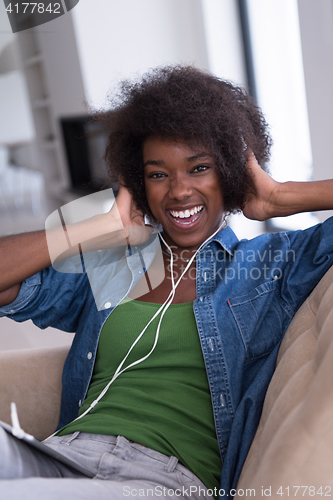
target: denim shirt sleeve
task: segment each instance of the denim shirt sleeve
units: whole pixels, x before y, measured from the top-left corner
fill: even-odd
[[[333,216],[322,223],[302,231],[290,232],[286,232],[285,235],[288,239],[289,243],[289,251],[290,259],[286,263],[284,271],[285,279],[280,280],[281,284],[281,295],[295,314],[301,305],[317,284],[325,273],[333,264]]]
[[[38,292],[39,285],[41,284],[41,278],[40,273],[35,275],[22,282],[20,290],[16,298],[13,302],[9,304],[4,306],[0,306],[0,317],[7,316],[13,317],[12,315],[21,310],[31,301]]]
[[[15,321],[22,322],[30,319],[39,327],[43,329],[49,326],[69,332],[74,332],[76,328],[90,290],[89,283],[86,274],[65,274],[55,271],[51,266],[22,282],[21,288],[17,297],[12,303],[0,307],[0,317],[7,316]]]

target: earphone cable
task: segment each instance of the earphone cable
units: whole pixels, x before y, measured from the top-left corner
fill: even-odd
[[[171,275],[172,289],[164,303],[153,316],[132,344],[127,353],[119,365],[110,381],[101,392],[97,398],[90,405],[87,410],[77,417],[74,421],[80,419],[91,411],[106,393],[113,382],[125,371],[134,366],[137,365],[145,360],[151,355],[155,348],[158,341],[161,323],[165,313],[171,304],[175,295],[175,291],[185,273],[186,273],[200,249],[205,245],[207,241],[216,235],[225,225],[225,218],[217,230],[202,243],[193,256],[192,256],[176,284],[174,283],[173,268],[173,254],[171,249],[162,236],[158,230],[158,232],[160,237],[170,252],[170,261]],[[157,328],[153,345],[150,351],[143,357],[133,362],[129,365],[122,369],[121,369],[130,353],[141,338],[151,323],[161,312],[161,316]]]

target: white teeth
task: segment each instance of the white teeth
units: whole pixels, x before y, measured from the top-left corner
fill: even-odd
[[[185,211],[176,212],[178,211],[170,211],[171,215],[176,218],[188,218],[193,215],[200,212],[202,210],[203,206],[194,207],[194,208],[190,210],[186,209]]]

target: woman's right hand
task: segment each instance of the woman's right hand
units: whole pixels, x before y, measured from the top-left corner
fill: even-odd
[[[145,225],[144,216],[141,210],[138,209],[134,202],[132,195],[128,189],[120,182],[119,185],[119,191],[116,200],[109,213],[111,217],[117,220],[124,230],[127,244],[133,245],[145,243],[154,229],[150,226]]]
[[[137,208],[134,203],[132,196],[126,187],[119,183],[120,188],[118,195],[112,207],[109,212],[93,216],[78,223],[71,224],[66,227],[67,241],[63,236],[63,229],[59,228],[47,231],[47,242],[52,264],[71,256],[93,251],[98,250],[116,248],[128,244],[132,245],[145,243],[148,239],[153,229],[149,226],[145,226],[143,214]],[[70,243],[68,246],[68,239]]]

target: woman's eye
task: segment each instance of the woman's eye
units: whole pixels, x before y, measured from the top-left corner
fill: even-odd
[[[192,171],[193,172],[201,172],[206,170],[210,168],[210,166],[206,165],[199,165],[195,167]]]
[[[149,175],[149,178],[158,179],[159,179],[165,176],[166,175],[160,172],[156,172],[158,173],[153,173]]]

